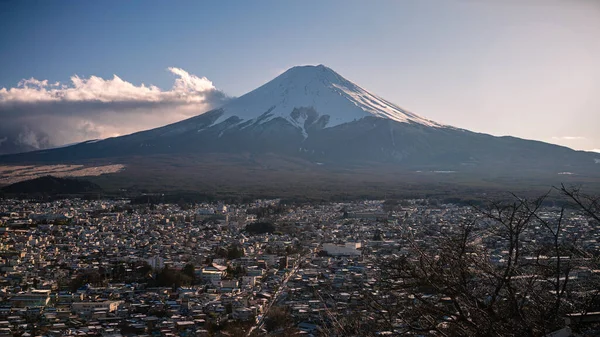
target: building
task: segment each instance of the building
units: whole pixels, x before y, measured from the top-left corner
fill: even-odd
[[[348,242],[343,245],[339,245],[328,243],[323,244],[323,250],[327,252],[328,255],[335,256],[361,256],[361,250],[357,249],[361,247],[361,243],[352,242]]]
[[[254,287],[255,286],[257,281],[257,277],[255,276],[242,276],[242,285],[246,286],[246,285]]]
[[[164,259],[158,256],[156,256],[151,258],[146,260],[146,261],[153,269],[158,270],[159,270],[164,268]]]
[[[242,321],[249,321],[253,319],[255,319],[257,312],[256,307],[252,307],[250,308],[237,308],[233,311],[232,316],[235,319]]]
[[[28,293],[18,294],[14,296],[10,299],[11,305],[18,308],[37,307],[45,307],[49,303],[50,299],[50,290],[34,290]]]
[[[214,266],[210,266],[202,268],[201,273],[201,279],[206,282],[209,282],[215,285],[219,285],[222,279],[222,277],[224,277],[226,273],[225,269],[218,268]]]
[[[115,312],[121,302],[119,301],[104,301],[100,302],[76,302],[72,303],[71,308],[72,311],[79,314],[87,314],[92,313],[98,311]]]

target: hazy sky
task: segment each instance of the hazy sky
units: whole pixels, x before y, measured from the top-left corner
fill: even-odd
[[[55,144],[126,133],[185,118],[222,103],[229,96],[238,96],[257,87],[291,66],[303,64],[324,64],[366,89],[426,118],[479,132],[541,140],[586,150],[600,149],[600,1],[517,1],[421,1],[271,1],[38,1],[0,1],[0,146],[3,138],[2,132],[12,132],[24,142]]]

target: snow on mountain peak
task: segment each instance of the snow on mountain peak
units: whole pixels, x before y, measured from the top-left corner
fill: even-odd
[[[315,66],[297,66],[289,69],[271,81],[256,89],[222,106],[224,113],[215,123],[219,123],[232,116],[236,116],[243,120],[251,120],[261,117],[261,124],[276,117],[281,117],[304,130],[303,123],[291,115],[295,109],[309,109],[316,112],[319,116],[328,115],[329,119],[325,127],[331,127],[361,119],[368,116],[390,119],[400,122],[413,123],[434,127],[442,127],[442,125],[426,119],[405,110],[369,92],[344,78],[333,70],[323,65]]]

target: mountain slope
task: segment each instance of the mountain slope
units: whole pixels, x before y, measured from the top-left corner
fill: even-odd
[[[50,176],[45,176],[30,180],[19,182],[3,187],[0,191],[9,194],[32,194],[32,193],[53,195],[60,194],[79,194],[99,192],[103,190],[97,185],[88,181],[78,179],[62,178]]]
[[[162,127],[125,136],[78,144],[67,147],[0,157],[0,163],[69,163],[101,160],[132,165],[141,158],[172,156],[174,163],[192,156],[206,160],[219,160],[211,154],[235,155],[239,158],[266,154],[298,159],[302,162],[340,168],[369,167],[374,163],[408,171],[462,171],[474,176],[529,174],[533,175],[546,174],[553,176],[566,172],[582,176],[598,177],[600,173],[600,155],[572,150],[565,147],[510,137],[495,137],[436,123],[405,110],[357,86],[323,65],[294,67],[262,86],[216,109],[186,120]],[[158,162],[146,161],[149,165],[169,165],[162,160]]]
[[[423,118],[405,110],[377,96],[372,94],[344,78],[329,68],[322,65],[293,67],[273,80],[251,92],[223,106],[224,114],[218,119],[217,123],[234,116],[244,120],[254,119],[264,114],[263,123],[278,117],[282,118],[304,130],[303,123],[309,119],[321,120],[324,127],[331,127],[358,120],[367,116],[371,116],[389,119],[400,122],[413,123],[431,126],[442,126],[434,122]],[[307,109],[304,113],[301,108]]]

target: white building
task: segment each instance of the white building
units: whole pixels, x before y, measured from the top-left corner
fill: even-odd
[[[361,244],[357,242],[349,242],[344,245],[339,245],[328,243],[323,244],[323,250],[325,250],[328,255],[335,256],[361,256],[361,251],[357,248],[361,248]]]
[[[151,258],[146,260],[146,261],[152,268],[156,270],[163,269],[164,267],[164,259],[160,257],[156,256]]]
[[[214,285],[219,285],[223,276],[225,275],[225,271],[220,270],[212,266],[210,266],[202,269],[201,274],[201,279],[204,281],[212,283]]]
[[[118,307],[121,302],[119,301],[104,301],[100,302],[76,302],[72,303],[71,308],[72,311],[79,314],[92,313],[96,311],[101,311],[112,312],[116,311]]]
[[[223,288],[232,288],[230,289],[238,288],[239,285],[237,280],[233,279],[234,280],[222,280],[220,283],[220,287]]]

